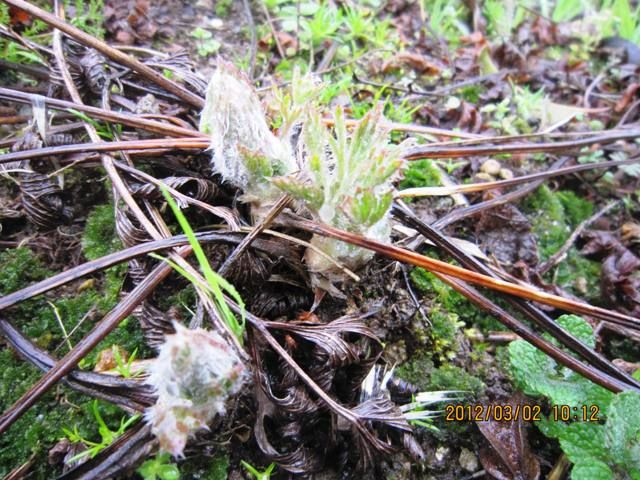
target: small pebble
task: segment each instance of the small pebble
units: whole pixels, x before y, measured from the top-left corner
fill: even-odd
[[[503,168],[501,168],[499,172],[499,176],[503,179],[508,180],[513,178],[514,176],[513,172],[511,170]]]
[[[438,463],[440,463],[444,461],[449,452],[449,448],[445,446],[439,446],[436,451],[435,454],[435,458]]]
[[[487,173],[483,172],[480,172],[475,175],[475,179],[480,182],[491,182],[495,180],[495,178],[491,175]]]
[[[486,160],[481,166],[480,169],[481,172],[494,176],[499,174],[501,170],[501,164],[497,161],[493,159]]]
[[[471,473],[477,471],[479,466],[477,458],[475,454],[466,448],[462,448],[459,457],[459,463],[462,468],[466,471]]]

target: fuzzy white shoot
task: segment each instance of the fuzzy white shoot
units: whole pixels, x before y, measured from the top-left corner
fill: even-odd
[[[237,353],[224,338],[215,332],[202,329],[190,329],[175,323],[176,334],[168,335],[150,369],[150,375],[147,382],[153,386],[158,396],[156,403],[146,411],[145,417],[159,441],[161,449],[177,457],[181,456],[189,436],[200,429],[206,429],[214,416],[225,414],[225,404],[229,397],[239,392],[247,376],[246,368]]]

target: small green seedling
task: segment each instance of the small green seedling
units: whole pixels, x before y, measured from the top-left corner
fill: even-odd
[[[74,443],[83,443],[88,449],[76,455],[69,460],[69,464],[86,457],[93,458],[101,451],[109,446],[129,428],[133,424],[141,417],[138,413],[127,419],[123,416],[117,430],[113,431],[106,425],[99,411],[97,399],[92,403],[91,410],[98,425],[98,429],[101,439],[99,442],[93,442],[81,436],[76,425],[72,431],[63,427],[63,432],[70,441]]]
[[[217,52],[221,48],[221,43],[213,37],[213,35],[211,32],[200,27],[197,27],[191,34],[192,37],[196,39],[196,46],[198,55],[203,57],[207,57]]]
[[[135,471],[143,477],[143,480],[180,480],[180,472],[176,464],[170,462],[170,455],[167,453],[158,453],[155,458],[147,460]]]
[[[245,325],[245,308],[243,300],[233,285],[228,282],[211,268],[205,253],[197,239],[193,230],[175,201],[164,187],[160,187],[165,198],[189,241],[206,281],[206,285],[171,260],[156,256],[153,258],[159,258],[167,262],[177,271],[195,285],[202,288],[211,295],[218,313],[233,334],[242,342]],[[224,292],[228,293],[238,304],[241,308],[241,320],[239,321],[231,310],[224,297]]]
[[[132,352],[127,361],[124,360],[117,345],[112,345],[112,353],[117,365],[115,369],[123,378],[134,378],[142,374],[143,372],[141,369],[133,370],[132,366],[137,354],[137,348]]]
[[[247,462],[243,460],[240,462],[243,466],[255,480],[269,480],[276,466],[276,463],[271,463],[264,471],[260,471],[256,468]]]

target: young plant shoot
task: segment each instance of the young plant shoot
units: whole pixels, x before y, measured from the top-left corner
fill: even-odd
[[[281,124],[277,134],[272,133],[256,92],[244,77],[233,67],[221,62],[209,85],[205,108],[201,117],[200,130],[211,135],[212,165],[225,181],[243,190],[243,199],[252,204],[254,216],[259,217],[285,192],[298,201],[298,209],[317,221],[382,241],[388,241],[390,233],[388,213],[392,200],[393,182],[398,179],[403,164],[398,147],[389,143],[389,134],[382,126],[382,108],[374,108],[350,132],[341,109],[335,110],[333,131],[327,127],[317,100],[319,88],[310,77],[294,76],[289,93],[276,92],[277,114]],[[314,236],[311,245],[350,269],[362,267],[373,255],[367,251],[335,240]],[[316,251],[309,248],[305,257],[315,285],[337,293],[331,282],[342,280],[342,270]]]

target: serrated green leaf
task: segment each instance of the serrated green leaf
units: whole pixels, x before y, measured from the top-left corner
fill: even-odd
[[[602,447],[604,443],[604,430],[603,426],[595,423],[585,422],[575,422],[567,425],[563,430],[560,436],[560,443],[564,452],[573,463],[578,463],[586,458],[599,458],[604,460],[604,453]]]
[[[593,348],[595,345],[595,341],[592,327],[583,319],[579,316],[570,314],[566,314],[561,316],[557,319],[557,323],[564,329],[566,330],[585,344]]]
[[[574,406],[578,407],[582,405],[598,405],[604,413],[613,397],[612,393],[588,380],[567,368],[562,367],[541,351],[524,341],[520,340],[510,343],[509,354],[512,373],[517,384],[527,395],[544,396],[550,399],[553,404]],[[573,315],[562,315],[557,322],[570,333],[588,345],[593,346],[594,342],[592,329],[581,317]]]
[[[615,462],[626,466],[630,469],[640,469],[640,393],[629,391],[616,395],[610,406],[607,420],[604,429],[604,442],[610,456]]]
[[[614,480],[614,475],[611,469],[603,462],[592,459],[586,459],[575,465],[571,471],[571,480]]]
[[[559,421],[555,421],[549,417],[545,417],[543,416],[540,421],[535,424],[539,429],[546,437],[551,438],[560,438],[564,433],[569,424],[564,422]]]
[[[315,186],[292,177],[278,177],[270,179],[272,183],[285,192],[296,198],[307,202],[311,208],[319,209],[323,202],[324,197],[322,191]]]

